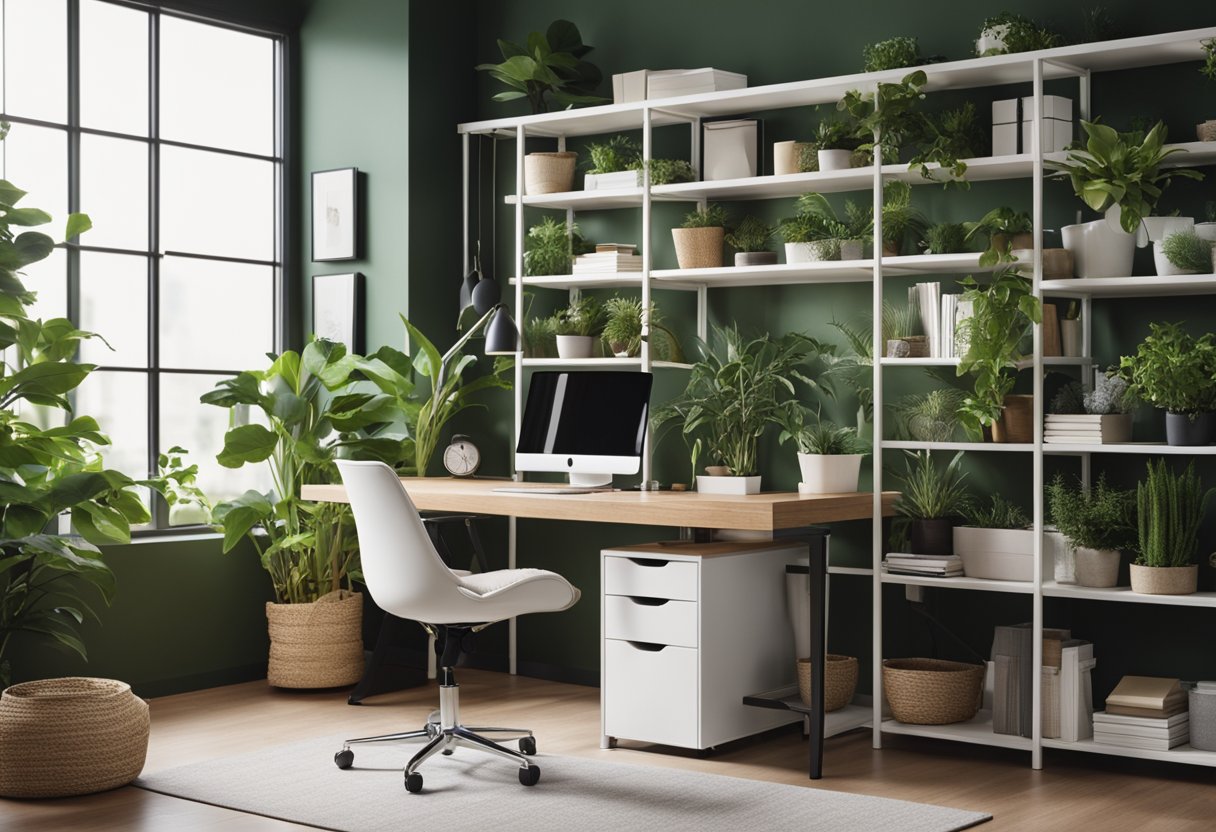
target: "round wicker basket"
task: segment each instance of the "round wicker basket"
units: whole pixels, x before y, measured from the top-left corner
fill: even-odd
[[[882,671],[884,692],[896,721],[912,724],[938,725],[965,721],[974,717],[981,704],[986,670],[985,666],[935,659],[912,658],[884,660]]]
[[[11,798],[42,798],[76,796],[107,790],[128,784],[141,773],[146,757],[150,725],[148,704],[133,694],[129,685],[116,680],[70,677],[21,683],[7,688],[0,697],[0,796]]]
[[[297,604],[266,603],[270,646],[267,680],[272,686],[288,688],[326,688],[352,685],[360,679],[365,668],[362,638],[362,594],[343,590],[323,595],[317,602]]]
[[[1216,120],[1210,120],[1197,124],[1196,129],[1197,136],[1200,141],[1209,142],[1216,142]]]
[[[717,268],[723,266],[723,250],[725,229],[721,227],[699,227],[697,228],[673,228],[672,232],[679,269],[705,268]]]
[[[573,189],[573,184],[577,153],[569,151],[559,152],[537,152],[526,154],[524,161],[525,185],[525,195],[535,195],[569,191]]]
[[[827,671],[824,680],[824,699],[826,712],[836,711],[848,705],[854,695],[858,678],[858,660],[854,657],[827,653],[826,660]],[[799,691],[803,704],[809,706],[811,701],[812,663],[809,658],[797,659]]]

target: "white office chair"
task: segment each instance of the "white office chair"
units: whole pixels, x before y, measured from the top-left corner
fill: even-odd
[[[405,787],[410,793],[421,791],[423,780],[417,769],[436,752],[451,754],[456,746],[466,746],[501,756],[519,764],[519,780],[525,787],[537,784],[541,770],[524,756],[537,753],[531,730],[463,726],[459,721],[459,696],[453,670],[460,656],[462,638],[495,622],[526,613],[562,611],[578,602],[581,592],[558,574],[540,569],[508,569],[475,574],[458,574],[447,567],[437,553],[415,507],[392,468],[380,462],[337,461],[353,512],[359,540],[363,575],[369,592],[379,606],[392,615],[417,621],[430,633],[444,642],[440,666],[440,705],[437,722],[432,715],[421,730],[347,740],[334,759],[340,769],[353,766],[352,744],[428,739],[427,743],[405,766]],[[520,734],[518,753],[480,734]]]

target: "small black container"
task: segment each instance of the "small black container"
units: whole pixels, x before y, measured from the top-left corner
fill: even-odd
[[[1208,412],[1197,414],[1193,418],[1186,414],[1180,414],[1167,411],[1165,417],[1167,444],[1173,446],[1205,446],[1210,444],[1216,436],[1216,413]]]
[[[910,523],[910,541],[911,553],[915,554],[948,556],[953,554],[953,530],[957,518],[951,517],[927,519],[913,519]]]

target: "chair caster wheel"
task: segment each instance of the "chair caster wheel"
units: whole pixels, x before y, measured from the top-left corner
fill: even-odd
[[[353,764],[354,755],[352,750],[348,749],[344,749],[334,755],[334,761],[338,768],[343,770],[351,768]]]
[[[453,756],[454,750],[449,748],[444,750],[440,753],[444,756]]]
[[[521,738],[518,742],[518,746],[521,753],[528,756],[535,755],[537,752],[536,742],[534,737],[529,736]]]
[[[519,769],[519,780],[522,786],[532,786],[536,785],[540,778],[540,768],[534,765],[530,765]]]
[[[405,787],[408,792],[413,793],[419,793],[423,787],[423,779],[421,774],[413,773],[405,776]]]

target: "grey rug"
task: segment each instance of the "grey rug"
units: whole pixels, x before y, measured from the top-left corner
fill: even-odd
[[[377,830],[469,830],[513,832],[588,830],[735,832],[742,830],[822,830],[826,832],[950,832],[988,821],[991,815],[923,804],[664,768],[540,754],[535,758],[543,773],[537,787],[521,787],[515,769],[505,761],[460,748],[452,757],[435,756],[423,766],[425,792],[411,795],[404,790],[402,768],[412,745],[357,748],[354,767],[343,772],[331,762],[342,738],[320,738],[161,771],[140,777],[134,785],[160,793],[339,832],[373,832]]]

